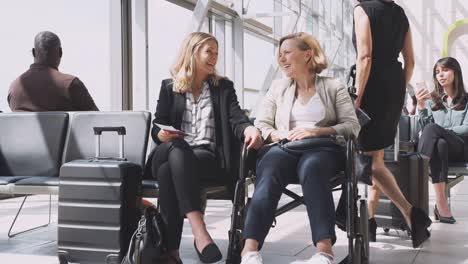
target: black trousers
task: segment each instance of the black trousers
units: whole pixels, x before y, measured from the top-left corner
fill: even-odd
[[[205,146],[191,148],[187,142],[181,139],[177,139],[170,142],[163,143],[157,146],[152,161],[152,176],[158,180],[160,196],[159,201],[161,213],[166,225],[166,236],[169,250],[175,250],[179,249],[183,227],[184,217],[187,213],[195,211],[202,211],[201,206],[201,182],[215,182],[222,181],[219,167],[214,153],[209,147]]]
[[[430,123],[424,127],[421,137],[418,144],[418,151],[426,156],[430,157],[430,165],[432,182],[434,183],[447,182],[448,174],[448,161],[464,161],[464,143],[463,139],[454,133],[434,123]]]

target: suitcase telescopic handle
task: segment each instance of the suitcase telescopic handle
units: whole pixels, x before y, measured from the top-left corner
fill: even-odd
[[[119,136],[119,159],[125,160],[124,159],[124,135],[126,135],[126,130],[124,126],[118,126],[116,127],[93,127],[94,132],[95,136],[95,159],[99,159],[100,157],[100,137],[102,134],[102,132],[116,132]]]
[[[119,126],[117,127],[93,127],[94,133],[96,135],[101,135],[103,131],[104,132],[117,132],[119,136],[120,135],[126,135],[126,130],[124,126]]]

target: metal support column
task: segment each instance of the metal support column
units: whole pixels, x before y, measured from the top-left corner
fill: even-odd
[[[132,9],[131,0],[121,0],[122,11],[121,16],[122,14],[122,40],[121,38],[122,44],[122,110],[131,110],[132,108],[132,68]]]
[[[149,69],[148,46],[148,0],[133,0],[132,7],[133,22],[132,29],[132,60],[133,64],[132,75],[132,82],[133,86],[132,95],[132,110],[149,110],[149,101],[150,97],[149,92]]]
[[[242,109],[244,106],[244,31],[243,20],[238,17],[233,20],[233,37],[234,59],[234,82],[239,103]]]

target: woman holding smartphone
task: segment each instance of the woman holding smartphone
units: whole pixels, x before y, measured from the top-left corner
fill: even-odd
[[[218,57],[218,42],[212,35],[201,32],[190,33],[183,43],[175,63],[171,70],[172,79],[163,80],[155,115],[151,135],[157,146],[150,155],[148,162],[151,166],[152,177],[158,179],[160,196],[159,200],[161,212],[166,225],[166,240],[169,254],[157,263],[182,264],[179,254],[179,249],[185,215],[190,223],[194,239],[194,247],[202,263],[213,263],[222,260],[222,254],[208,233],[203,217],[200,186],[202,182],[215,182],[229,184],[237,175],[239,152],[238,144],[241,140],[251,148],[259,149],[263,143],[260,133],[251,123],[239,106],[232,82],[216,73],[215,69]]]
[[[447,57],[438,60],[434,66],[433,71],[433,78],[435,89],[432,93],[423,85],[417,92],[416,95],[420,120],[423,130],[418,147],[419,152],[430,157],[430,162],[431,176],[436,195],[436,204],[434,208],[434,213],[436,220],[440,220],[441,223],[447,223],[452,224],[456,222],[448,206],[445,190],[448,174],[448,161],[466,161],[464,143],[462,136],[468,136],[468,120],[467,111],[468,95],[465,90],[461,68],[457,60],[451,57]]]

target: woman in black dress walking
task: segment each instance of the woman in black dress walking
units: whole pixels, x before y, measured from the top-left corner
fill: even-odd
[[[414,66],[414,59],[411,33],[408,20],[403,9],[393,1],[383,0],[361,0],[354,10],[354,20],[355,24],[353,37],[353,41],[357,51],[356,78],[357,98],[355,102],[355,107],[360,107],[369,114],[372,120],[362,128],[358,138],[361,148],[373,157],[372,171],[374,184],[369,192],[369,223],[370,239],[375,241],[376,225],[374,217],[376,208],[381,191],[385,193],[400,210],[412,232],[413,247],[417,247],[429,237],[427,229],[431,222],[426,213],[420,209],[411,205],[405,198],[398,186],[393,175],[386,167],[384,161],[384,148],[393,144],[404,101],[405,89],[412,75]],[[401,51],[404,62],[404,66],[397,60]]]

